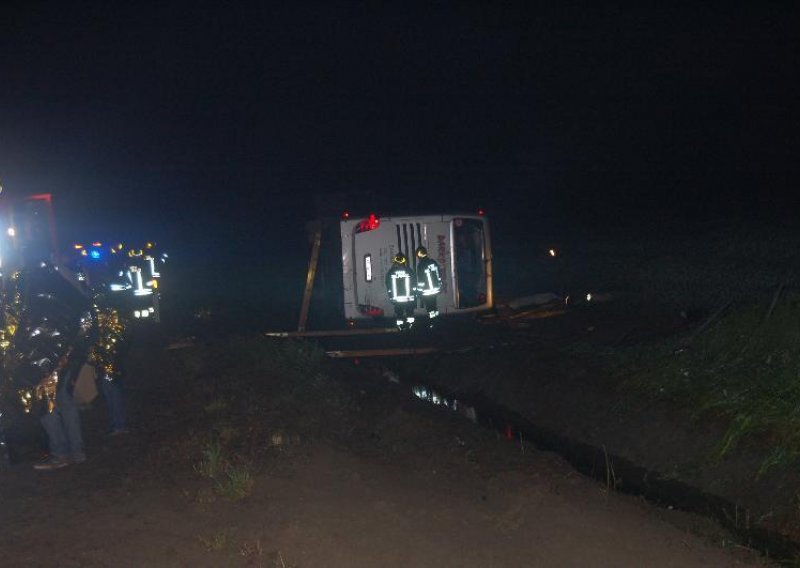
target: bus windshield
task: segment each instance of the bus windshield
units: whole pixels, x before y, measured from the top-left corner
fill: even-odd
[[[458,293],[458,308],[464,308],[478,306],[486,303],[486,282],[484,236],[484,226],[482,221],[475,219],[455,219],[453,223],[456,278]]]

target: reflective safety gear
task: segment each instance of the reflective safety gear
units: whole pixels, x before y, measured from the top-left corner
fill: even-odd
[[[393,259],[393,265],[386,275],[386,284],[389,301],[394,305],[397,326],[402,330],[410,329],[414,322],[414,312],[417,300],[416,277],[413,271],[407,264],[407,259],[403,253],[397,253]]]
[[[417,294],[421,297],[422,303],[428,315],[429,325],[432,328],[432,322],[439,314],[437,306],[437,297],[442,289],[442,280],[439,266],[437,262],[427,256],[427,252],[424,247],[417,248],[417,255],[419,259],[417,265]]]
[[[408,302],[410,303],[394,303],[396,322],[397,327],[401,330],[406,330],[411,329],[415,320],[414,315],[415,303]]]
[[[411,303],[416,301],[415,287],[414,282],[414,273],[410,269],[398,264],[397,264],[387,273],[386,284],[389,300],[393,303]]]
[[[434,296],[440,294],[442,287],[442,282],[438,263],[430,258],[422,258],[419,262],[417,268],[417,280],[416,289],[421,296]]]

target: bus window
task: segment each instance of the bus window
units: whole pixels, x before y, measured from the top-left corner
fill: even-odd
[[[458,308],[474,307],[484,304],[487,298],[486,291],[486,280],[484,246],[484,226],[482,220],[472,219],[455,219],[453,225],[455,248],[454,252],[455,256],[456,278],[458,289]]]

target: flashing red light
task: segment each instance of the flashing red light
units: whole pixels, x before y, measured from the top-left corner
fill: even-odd
[[[477,214],[480,216],[484,216],[485,214],[485,210],[483,208],[479,208],[477,211]]]
[[[357,233],[365,232],[377,229],[380,225],[380,218],[373,213],[370,213],[367,219],[361,221],[358,226],[356,230]]]
[[[342,220],[348,220],[350,217],[350,212],[348,211],[343,211],[341,215]]]

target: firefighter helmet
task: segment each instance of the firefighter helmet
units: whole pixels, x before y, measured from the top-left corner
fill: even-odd
[[[428,252],[426,248],[423,246],[421,246],[417,248],[416,252],[416,256],[421,259],[426,257],[428,256]]]
[[[393,257],[392,262],[397,265],[404,265],[407,263],[407,259],[405,255],[401,252],[399,252]]]

